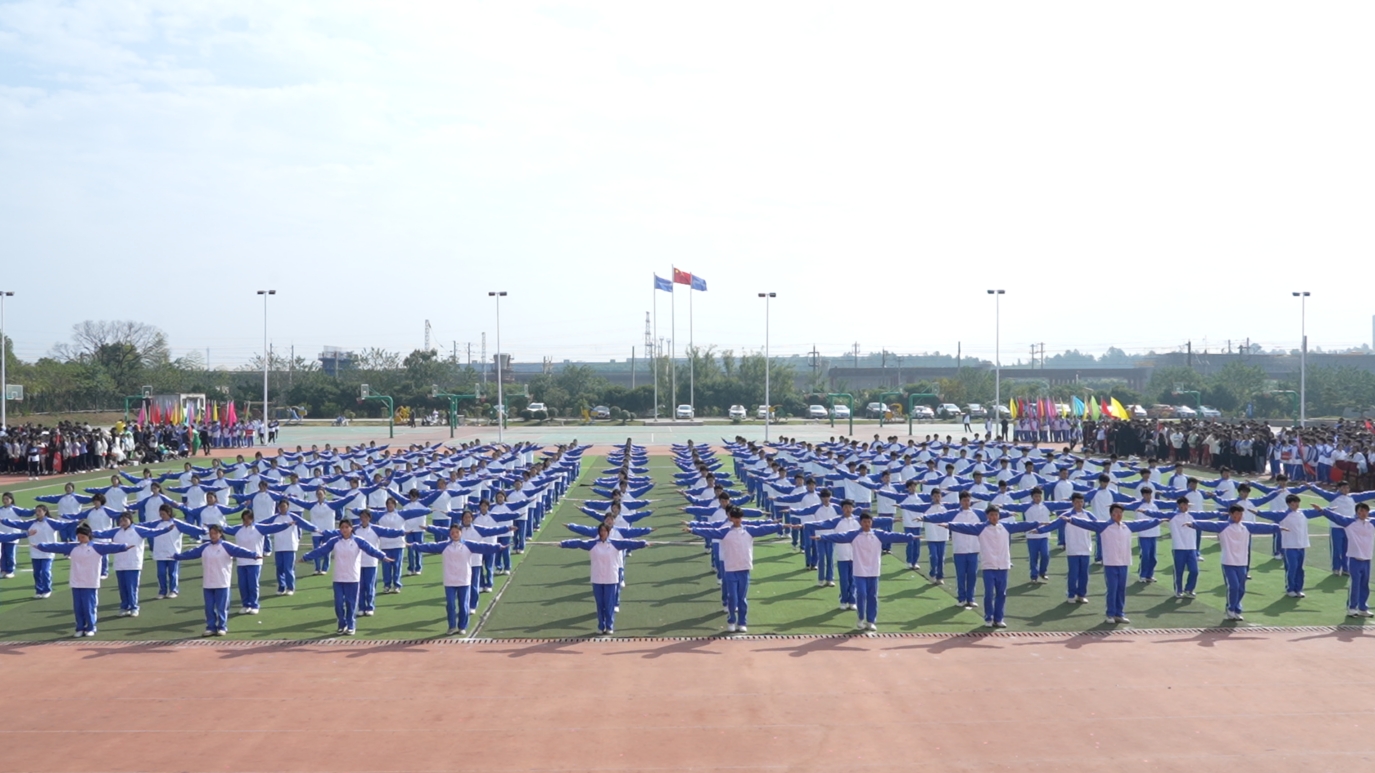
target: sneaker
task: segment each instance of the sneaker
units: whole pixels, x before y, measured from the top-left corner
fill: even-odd
[[[869,631],[877,631],[877,627],[875,622],[870,622],[866,624]]]
[[[1067,597],[1065,604],[1077,604],[1078,602],[1077,597]]]
[[[1375,614],[1367,610],[1360,610],[1360,616],[1364,618],[1368,618]]]
[[[937,578],[933,580],[934,584],[939,586],[943,586],[944,584],[943,578]]]
[[[1232,620],[1236,621],[1244,621],[1244,616],[1240,613],[1234,613]]]
[[[214,635],[218,637],[222,637],[227,635],[227,629],[217,629]]]
[[[88,637],[93,637],[96,635],[97,631],[93,629],[85,632],[85,636]]]
[[[1306,594],[1302,592],[1298,592],[1295,594],[1296,598],[1306,598]]]
[[[1182,600],[1184,597],[1182,593],[1175,593],[1173,597],[1174,599],[1178,600]]]
[[[83,631],[77,631],[73,634],[73,638],[81,638],[85,636],[85,632]]]
[[[1110,624],[1116,624],[1118,621],[1117,617],[1109,616],[1105,618],[1105,623]]]
[[[203,631],[202,637],[209,637],[214,635],[214,631],[208,628]]]
[[[246,607],[241,607],[238,613],[241,614],[248,614],[250,610]]]
[[[467,632],[466,629],[459,629],[458,634],[460,636],[467,636]]]
[[[1085,596],[1079,596],[1078,599],[1078,603],[1083,604],[1089,603],[1088,602],[1088,598]]]
[[[1360,615],[1358,610],[1354,609],[1347,609],[1347,617],[1359,617]]]
[[[345,635],[351,636],[355,635],[355,629],[350,628],[345,630]]]
[[[287,590],[284,595],[290,596],[294,596],[294,589],[290,589],[292,590]]]
[[[369,610],[358,613],[362,616],[366,616],[369,617],[374,616],[376,610]],[[349,632],[353,631],[349,628]]]
[[[139,610],[135,609],[137,610],[133,610],[129,611],[128,616],[133,617],[138,617],[139,615]]]
[[[176,592],[172,592],[167,595],[168,600],[169,599],[173,599],[178,598],[179,594]]]
[[[741,633],[746,633],[747,629],[745,625],[741,624],[737,625],[736,632]]]
[[[844,611],[849,609],[848,605],[844,603],[840,603],[838,606],[838,609]]]
[[[1007,626],[1004,621],[998,620],[1000,621],[995,621],[994,626],[998,628],[1006,628]]]
[[[1185,597],[1190,599],[1194,599],[1197,597],[1195,592],[1185,592],[1184,595]]]
[[[994,622],[986,618],[984,622],[984,627],[991,628],[995,627]]]
[[[613,606],[613,610],[615,613],[619,613],[620,611],[619,605]]]
[[[1124,616],[1120,616],[1116,618],[1116,622],[1122,624],[1129,624],[1131,623],[1130,619]]]
[[[722,608],[722,612],[726,614],[730,614],[730,611],[729,607],[723,604]]]
[[[168,597],[164,594],[158,594],[155,598],[155,600],[163,600],[167,598]]]
[[[726,627],[727,632],[735,632],[737,628],[736,624],[732,623],[728,623]]]
[[[336,630],[336,635],[343,635],[346,629],[342,627],[341,627]]]
[[[835,582],[833,581],[827,581],[826,585],[828,586],[826,587],[835,587]]]
[[[610,636],[615,634],[615,633],[614,629],[607,629],[606,631],[606,635]],[[742,626],[739,630],[744,630]]]
[[[1285,593],[1286,597],[1295,598],[1297,597],[1297,594],[1293,592],[1288,591]]]
[[[858,630],[867,630],[867,626],[866,622],[861,620],[857,622],[855,628]]]
[[[451,636],[457,633],[459,629],[457,628],[451,628],[447,631],[446,635]]]
[[[252,608],[248,610],[248,614],[253,615],[258,615],[260,611],[259,608]]]

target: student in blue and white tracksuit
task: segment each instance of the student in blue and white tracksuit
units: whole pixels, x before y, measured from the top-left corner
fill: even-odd
[[[1151,518],[1142,518],[1127,522],[1123,521],[1124,506],[1115,502],[1109,506],[1109,520],[1102,521],[1087,517],[1066,518],[1073,526],[1097,533],[1101,539],[1105,588],[1105,622],[1112,624],[1131,622],[1125,615],[1125,605],[1127,578],[1132,556],[1132,534],[1143,532],[1159,525],[1159,520]]]
[[[823,521],[818,521],[813,524],[818,531],[821,541],[833,545],[833,551],[839,582],[839,609],[844,610],[856,609],[853,576],[853,551],[847,542],[827,539],[831,536],[860,530],[859,522],[854,516],[854,504],[850,499],[842,500],[840,516]]]
[[[1304,562],[1306,557],[1306,550],[1310,545],[1308,520],[1323,516],[1323,511],[1319,509],[1304,510],[1300,509],[1301,499],[1297,494],[1289,494],[1284,498],[1287,509],[1279,512],[1255,511],[1256,516],[1279,524],[1282,530],[1281,543],[1283,554],[1283,562],[1286,578],[1286,596],[1293,598],[1305,598],[1304,588],[1305,580]]]
[[[1000,510],[991,504],[984,513],[984,521],[979,523],[951,522],[949,529],[959,535],[977,539],[979,543],[979,564],[984,586],[984,617],[986,627],[1006,628],[1004,617],[1009,572],[1011,567],[1010,534],[1021,532],[1043,534],[1053,529],[1054,525],[1049,522],[1026,521],[1022,522],[1002,521]]]
[[[1375,491],[1364,492],[1356,495],[1351,495],[1348,481],[1344,480],[1338,483],[1336,493],[1328,492],[1318,487],[1310,485],[1306,487],[1308,491],[1328,501],[1330,508],[1334,513],[1349,519],[1355,519],[1357,504],[1375,498]],[[1332,573],[1337,576],[1348,574],[1346,542],[1347,536],[1340,522],[1334,521],[1330,524],[1330,544]]]
[[[259,613],[260,607],[259,587],[262,567],[262,557],[267,537],[292,527],[294,523],[288,522],[272,524],[255,522],[255,514],[253,510],[247,509],[241,513],[241,526],[226,526],[222,528],[222,533],[234,537],[234,543],[258,557],[236,559],[239,588],[242,607],[240,613],[255,615]]]
[[[1197,530],[1217,533],[1221,549],[1221,559],[1227,590],[1226,616],[1228,620],[1242,621],[1242,600],[1246,591],[1247,571],[1250,559],[1252,534],[1272,534],[1282,530],[1278,524],[1242,521],[1246,510],[1242,505],[1234,504],[1228,508],[1228,521],[1194,521],[1188,526]]]
[[[171,530],[172,526],[159,520],[156,524],[132,524],[132,513],[126,512],[119,516],[117,528],[99,532],[92,532],[92,538],[109,539],[112,543],[129,545],[129,550],[115,556],[112,561],[116,576],[120,601],[121,616],[139,617],[139,590],[144,554],[145,540],[151,540]],[[161,508],[170,516],[173,507],[164,503]]]
[[[76,522],[60,520],[50,517],[48,509],[45,505],[39,504],[30,512],[34,517],[29,520],[6,518],[0,521],[5,526],[27,536],[35,589],[34,598],[41,599],[50,597],[52,592],[52,554],[44,552],[37,546],[41,543],[62,541],[65,531],[75,527]]]
[[[182,536],[199,537],[204,533],[199,527],[173,517],[173,509],[170,505],[159,509],[160,522],[156,527],[170,527],[158,533],[153,539],[153,547],[152,551],[156,569],[159,591],[156,598],[160,600],[179,597],[179,564],[174,557],[183,550]]]
[[[205,530],[208,540],[187,551],[176,554],[172,559],[179,561],[200,559],[202,563],[202,580],[206,622],[205,636],[223,636],[227,634],[227,620],[232,567],[237,560],[261,560],[261,555],[222,539],[223,534],[221,525],[213,524]]]
[[[958,532],[952,536],[953,560],[955,568],[957,605],[973,610],[977,606],[974,599],[975,587],[978,577],[978,561],[979,541],[977,537]],[[982,522],[980,516],[972,510],[972,498],[968,491],[964,491],[959,493],[959,508],[942,514],[923,516],[923,520],[929,523],[943,524],[960,523],[977,524]]]
[[[54,543],[42,543],[39,548],[45,553],[61,553],[69,556],[69,584],[72,593],[75,622],[74,637],[95,636],[97,629],[98,590],[100,585],[101,556],[117,554],[129,550],[129,545],[112,543],[97,544],[91,541],[91,531],[88,525],[83,523],[75,528],[76,542]]]
[[[591,569],[591,578],[596,608],[598,634],[614,634],[615,615],[618,608],[619,597],[621,557],[624,551],[646,548],[648,543],[642,540],[616,539],[611,538],[612,528],[605,523],[598,527],[597,539],[585,540],[565,540],[558,543],[561,548],[588,550]]]
[[[338,523],[338,530],[326,533],[327,539],[321,546],[307,553],[303,559],[314,561],[322,555],[327,555],[331,558],[335,608],[339,634],[354,635],[362,590],[367,581],[364,575],[362,563],[364,558],[371,558],[373,562],[372,581],[375,588],[376,560],[391,562],[391,558],[370,542],[356,535],[351,521],[345,516]]]
[[[923,527],[921,523],[919,508],[925,509],[925,505],[918,499],[917,492],[920,483],[914,478],[907,481],[905,485],[905,498],[897,504],[902,513],[902,520],[903,532],[913,537],[907,544],[905,559],[909,569],[914,570],[919,569],[921,561],[921,539]],[[912,510],[901,505],[912,505]]]
[[[290,510],[291,502],[286,499],[276,501],[276,512],[269,524],[289,524],[288,528],[273,535],[271,539],[273,547],[277,595],[295,595],[295,565],[301,538],[301,530],[312,531],[316,529],[315,525]]]
[[[369,551],[360,555],[359,589],[357,609],[359,616],[373,616],[375,612],[375,601],[378,572],[378,559]],[[404,539],[404,531],[375,525],[371,523],[372,513],[368,509],[358,510],[359,523],[353,530],[353,537],[366,542],[380,550],[382,539]]]
[[[743,514],[739,508],[732,505],[727,511],[729,525],[717,528],[701,526],[686,526],[686,530],[697,536],[717,541],[725,573],[724,586],[727,590],[728,606],[727,631],[732,632],[747,632],[747,627],[749,579],[753,564],[753,541],[755,537],[782,533],[781,524],[743,525]]]
[[[1194,598],[1198,577],[1198,533],[1187,526],[1195,520],[1189,511],[1189,499],[1181,495],[1176,501],[1177,510],[1173,512],[1162,511],[1157,515],[1161,520],[1170,523],[1173,565],[1174,599]]]
[[[0,494],[0,534],[24,533],[14,527],[3,524],[3,520],[25,520],[33,515],[34,510],[16,507],[13,495],[8,492]],[[7,540],[0,543],[0,576],[7,579],[13,578],[17,567],[17,545],[15,540]]]
[[[1158,564],[1158,541],[1162,533],[1158,519],[1154,526],[1137,533],[1140,556],[1140,566],[1138,574],[1138,582],[1149,584],[1156,582],[1154,574]],[[1148,485],[1143,484],[1139,489],[1140,500],[1127,506],[1134,512],[1135,519],[1154,519],[1159,510],[1154,500],[1154,490]]]
[[[292,502],[303,509],[306,518],[315,528],[311,530],[312,549],[319,548],[327,539],[324,534],[335,529],[346,505],[346,500],[330,501],[326,499],[326,491],[324,485],[315,489],[315,497],[314,501],[292,500]],[[330,569],[330,558],[328,554],[323,554],[314,560],[314,575],[321,575]]]
[[[939,488],[932,488],[929,494],[931,504],[922,510],[923,531],[922,538],[927,548],[929,557],[929,566],[928,577],[935,585],[943,585],[945,556],[950,534],[946,526],[931,517],[943,515],[948,509],[941,501],[942,493]],[[903,504],[902,509],[907,510],[913,506]]]
[[[1090,536],[1093,532],[1077,527],[1072,522],[1072,518],[1092,519],[1092,513],[1083,509],[1084,499],[1082,493],[1076,491],[1070,495],[1071,511],[1058,519],[1064,524],[1067,592],[1067,603],[1087,603],[1090,563],[1096,541]]]
[[[448,635],[466,635],[470,616],[470,589],[476,575],[474,571],[474,558],[480,560],[481,556],[495,553],[503,548],[500,544],[462,539],[464,528],[461,524],[451,524],[448,529],[448,540],[429,543],[414,543],[409,547],[422,553],[437,554],[441,556],[443,580],[445,590],[447,615],[449,627]],[[425,527],[434,532],[441,527]]]
[[[1344,528],[1346,536],[1345,555],[1348,573],[1350,577],[1347,610],[1347,616],[1367,618],[1372,616],[1368,606],[1370,591],[1370,577],[1372,554],[1375,550],[1375,523],[1369,519],[1370,508],[1366,502],[1360,502],[1355,507],[1355,518],[1348,518],[1330,509],[1322,512],[1334,524]]]
[[[1036,524],[1037,528],[1027,533],[1026,540],[1030,578],[1031,582],[1041,584],[1048,582],[1049,551],[1049,539],[1048,531],[1059,531],[1060,522],[1051,515],[1051,511],[1043,502],[1044,493],[1040,486],[1034,486],[1030,491],[1030,502],[1023,511],[1023,522]],[[1038,527],[1048,524],[1052,527],[1046,531],[1041,531]]]
[[[883,552],[894,544],[902,542],[910,543],[914,536],[906,533],[893,533],[872,529],[872,514],[864,512],[858,518],[859,528],[854,530],[838,530],[816,538],[850,548],[855,602],[852,606],[856,609],[858,618],[856,629],[875,631],[878,603],[878,583],[881,572],[881,561]]]

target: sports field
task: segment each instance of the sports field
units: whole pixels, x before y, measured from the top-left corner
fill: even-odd
[[[1143,629],[1266,626],[1328,626],[1354,623],[1345,616],[1346,579],[1329,574],[1325,528],[1316,520],[1313,547],[1308,554],[1308,598],[1285,598],[1281,565],[1269,557],[1269,539],[1257,539],[1244,624],[1223,621],[1224,593],[1215,540],[1206,539],[1197,600],[1175,600],[1171,595],[1168,541],[1163,541],[1157,585],[1131,584],[1126,608],[1134,627]],[[638,523],[655,527],[651,547],[630,555],[616,634],[627,637],[693,637],[725,634],[720,592],[700,541],[680,530],[682,499],[672,490],[670,458],[652,455],[649,468],[660,485],[647,496],[657,500],[652,517]],[[556,541],[576,536],[563,527],[568,522],[594,523],[575,508],[591,489],[575,485],[524,555],[516,557],[513,575],[497,578],[495,594],[484,594],[473,638],[559,638],[591,635],[596,627],[585,551],[558,549]],[[855,613],[838,609],[837,588],[817,587],[815,573],[804,569],[801,556],[786,539],[759,539],[750,595],[750,634],[838,634],[853,630]],[[946,565],[946,586],[937,586],[904,565],[900,546],[887,558],[880,588],[879,631],[884,632],[963,632],[981,629],[982,610],[962,610],[953,604],[953,567]],[[328,576],[310,576],[310,566],[298,563],[297,593],[290,597],[276,597],[270,558],[264,565],[262,612],[255,616],[231,614],[230,638],[264,640],[332,638],[336,626]],[[199,636],[204,627],[198,563],[183,564],[180,598],[156,601],[156,577],[149,557],[142,578],[142,612],[138,618],[119,618],[113,579],[101,590],[100,640],[173,640]],[[1073,632],[1104,630],[1100,573],[1094,568],[1088,605],[1065,604],[1062,557],[1053,549],[1049,584],[1026,584],[1024,559],[1013,567],[1006,619],[1012,631]],[[20,574],[0,582],[0,638],[13,641],[53,640],[71,635],[72,617],[64,559],[56,560],[53,597],[33,600],[25,548],[20,547]],[[358,638],[418,640],[443,634],[447,627],[438,568],[432,562],[422,577],[406,577],[402,594],[379,596],[377,616],[359,619]],[[35,495],[60,492],[60,482],[12,486],[20,506],[31,506]],[[588,457],[584,464],[584,483],[602,469],[601,458]],[[1020,542],[1013,547],[1014,561],[1025,556]]]

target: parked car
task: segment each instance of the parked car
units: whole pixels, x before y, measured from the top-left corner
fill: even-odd
[[[677,407],[675,414],[675,419],[693,419],[695,416],[695,412],[693,406],[684,404]]]
[[[1198,412],[1200,417],[1207,419],[1214,419],[1221,418],[1221,413],[1218,409],[1204,405],[1200,407]]]
[[[917,405],[912,408],[911,416],[915,420],[934,420],[936,416],[935,412],[931,407],[923,405]]]
[[[548,419],[548,411],[546,405],[541,402],[533,402],[528,405],[525,411],[528,419]]]
[[[1142,406],[1138,404],[1129,405],[1127,409],[1132,418],[1137,419],[1144,419],[1149,417],[1149,412]]]
[[[732,420],[744,420],[747,416],[747,411],[743,405],[731,405],[728,410],[728,417]]]
[[[770,421],[775,421],[777,418],[775,410],[769,406],[765,405],[758,406],[756,413],[756,418],[760,420],[765,420],[767,416]]]
[[[981,404],[975,403],[969,403],[966,409],[971,418],[981,419],[987,417],[987,411]]]
[[[1175,410],[1173,406],[1161,404],[1154,404],[1148,410],[1148,417],[1160,419],[1173,418],[1175,415]]]
[[[807,411],[807,415],[809,419],[824,419],[828,418],[829,414],[825,406],[819,405],[809,405]]]
[[[610,409],[606,406],[595,406],[590,410],[590,415],[593,420],[609,420],[611,417]]]
[[[867,418],[882,418],[888,411],[887,406],[880,402],[875,401],[867,404],[865,410]]]
[[[962,414],[961,408],[953,403],[946,403],[938,406],[937,413],[940,418],[949,419],[959,418]]]
[[[851,416],[851,412],[848,406],[842,404],[838,404],[832,407],[832,416],[837,419],[849,419]]]
[[[1005,405],[999,404],[995,409],[998,417],[1003,418],[1011,418],[1011,409]]]
[[[1188,406],[1176,406],[1174,409],[1174,417],[1181,419],[1193,419],[1198,417],[1198,411]]]

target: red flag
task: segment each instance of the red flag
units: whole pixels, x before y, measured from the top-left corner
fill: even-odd
[[[692,281],[692,275],[688,272],[673,268],[673,282],[678,284],[691,285]]]
[[[1375,424],[1372,424],[1371,419],[1366,419],[1365,424],[1367,430],[1375,434]]]

